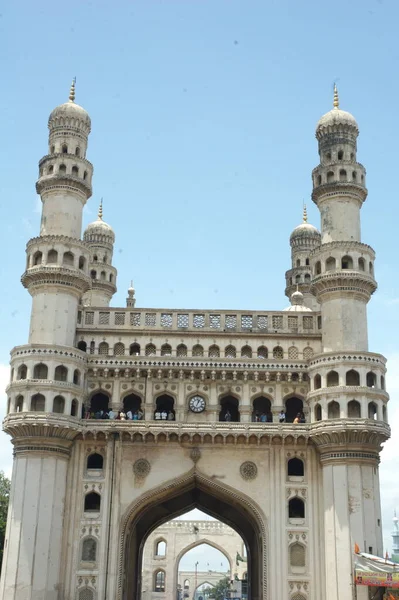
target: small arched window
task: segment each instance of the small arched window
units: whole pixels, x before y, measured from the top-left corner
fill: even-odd
[[[79,591],[79,595],[78,600],[94,600],[94,591],[87,587]]]
[[[53,144],[50,149],[50,154],[54,154],[55,152],[55,147]]]
[[[356,171],[352,171],[352,180],[355,181],[357,180],[357,173]]]
[[[327,375],[327,387],[338,386],[339,384],[339,377],[338,372],[334,371],[330,371]]]
[[[41,394],[34,394],[36,395],[32,396],[31,403],[31,411],[40,412],[44,412],[45,410],[45,397]]]
[[[305,265],[308,266],[310,265],[310,260],[311,259],[307,258],[305,260]]]
[[[106,275],[105,271],[102,271],[101,274],[101,280],[105,281],[106,279]]]
[[[373,420],[377,420],[378,418],[377,406],[374,402],[370,402],[368,405],[368,418]]]
[[[338,402],[336,401],[331,401],[328,405],[328,419],[339,419],[340,417],[340,406]]]
[[[101,503],[101,498],[99,494],[95,492],[90,492],[85,496],[84,503],[84,511],[87,512],[98,512],[100,511]]]
[[[91,270],[90,275],[93,280],[95,280],[97,277],[97,272],[95,270]]]
[[[209,349],[208,356],[211,358],[219,358],[220,356],[220,350],[218,346],[217,345],[213,345],[209,347]]]
[[[125,354],[125,345],[121,342],[119,342],[114,345],[114,356],[120,356]]]
[[[93,469],[95,470],[99,470],[103,469],[103,456],[98,453],[93,453],[88,456],[87,461],[87,469],[89,470]]]
[[[79,170],[77,166],[75,164],[72,168],[72,175],[77,176],[79,175]]]
[[[161,347],[161,356],[171,356],[172,354],[172,347],[168,344],[163,344]]]
[[[55,370],[54,379],[57,381],[65,382],[67,381],[68,373],[68,369],[64,366],[62,365],[58,365]]]
[[[370,371],[366,375],[366,383],[367,387],[371,388],[375,388],[376,386],[376,375],[375,373]]]
[[[41,265],[43,256],[42,253],[43,252],[37,251],[33,256],[33,266],[36,266]]]
[[[321,382],[321,378],[320,374],[316,374],[314,377],[314,389],[320,389],[322,386]]]
[[[305,283],[309,283],[311,279],[311,277],[309,273],[305,273],[304,278]]]
[[[80,385],[81,377],[80,371],[77,369],[75,369],[73,375],[73,381],[74,385]]]
[[[97,543],[94,538],[86,538],[82,544],[82,551],[81,560],[87,562],[96,562]]]
[[[54,170],[54,166],[53,165],[49,165],[48,168],[48,170],[47,171],[49,175],[53,174]]]
[[[353,261],[351,257],[347,255],[341,258],[341,268],[344,269],[353,269]]]
[[[347,413],[348,418],[360,418],[361,416],[361,407],[359,402],[355,400],[351,400],[348,404],[348,415]]]
[[[318,175],[317,180],[317,185],[321,185],[322,183],[322,176],[320,175]]]
[[[15,403],[15,412],[22,412],[23,410],[23,403],[24,399],[22,395],[18,395],[16,398]]]
[[[53,249],[49,251],[47,257],[47,262],[48,264],[52,264],[57,263],[58,259],[58,254],[56,250]]]
[[[155,554],[155,555],[159,557],[162,556],[166,556],[166,544],[165,540],[160,540],[156,543]]]
[[[74,267],[74,257],[73,253],[69,252],[65,252],[63,256],[63,265],[70,266]]]
[[[187,346],[183,344],[179,344],[176,349],[176,353],[177,357],[187,357]]]
[[[75,155],[78,157],[80,157],[80,148],[78,147],[76,147],[75,151]]]
[[[259,346],[257,350],[257,358],[260,359],[267,359],[268,357],[268,349],[264,346]]]
[[[33,378],[36,379],[47,379],[48,375],[48,366],[42,363],[38,364],[34,366]]]
[[[53,412],[55,413],[62,414],[64,413],[65,405],[65,400],[61,395],[60,397],[59,395],[54,398],[53,403]]]
[[[87,178],[87,171],[84,171],[83,179],[86,180]]]
[[[301,266],[301,262],[300,259],[297,259],[296,262],[296,267],[300,267]]]
[[[358,259],[358,267],[360,271],[365,271],[365,262],[363,258],[362,257]]]
[[[321,421],[322,419],[322,412],[320,404],[316,404],[314,408],[314,415],[315,421]]]
[[[273,349],[273,358],[276,359],[283,359],[284,357],[283,347],[278,346]]]
[[[359,373],[355,370],[352,369],[346,372],[346,385],[349,386],[359,386],[360,384],[360,377]]]
[[[288,358],[292,360],[294,360],[298,359],[299,353],[298,348],[295,346],[291,346],[288,350]]]
[[[297,497],[294,497],[289,500],[288,506],[288,510],[289,518],[292,519],[296,519],[300,518],[301,519],[305,518],[305,505],[303,500]]]
[[[129,355],[134,356],[136,356],[140,355],[141,347],[140,349],[140,344],[136,343],[134,343],[130,345],[129,351]]]
[[[327,174],[327,183],[330,183],[334,181],[334,173],[333,171],[329,171]]]
[[[97,263],[98,261],[98,257],[99,256],[95,255],[93,257],[93,262]]]
[[[59,173],[64,174],[66,173],[66,166],[65,164],[61,164],[59,167]]]
[[[79,260],[78,267],[80,270],[84,270],[86,261],[85,262],[85,258],[81,256],[80,258],[79,256]]]
[[[343,154],[344,156],[343,150],[339,150],[337,155],[338,159],[339,160],[343,160]]]
[[[82,341],[79,341],[77,346],[80,351],[86,352],[87,350],[87,343],[85,341],[81,340]]]
[[[230,345],[225,348],[225,357],[228,358],[236,358],[236,349],[234,346]]]
[[[71,403],[71,416],[77,417],[78,415],[78,407],[79,405],[77,399],[73,399]]]
[[[23,380],[27,378],[27,367],[25,364],[18,366],[17,375],[17,380]]]
[[[62,147],[62,152],[63,154],[67,154],[68,152],[68,146],[65,144],[63,144]]]
[[[321,262],[319,261],[318,260],[315,264],[315,275],[317,275],[321,274]]]
[[[103,341],[103,342],[100,343],[98,349],[98,353],[102,355],[108,355],[109,353],[109,347],[108,343],[107,343]]]
[[[292,458],[288,461],[287,468],[288,476],[303,477],[304,475],[304,464],[302,460],[296,457],[293,458]]]
[[[373,264],[370,260],[369,265],[369,272],[372,276],[373,274]]]
[[[202,345],[198,344],[197,344],[193,346],[192,351],[192,356],[195,357],[203,357],[204,355],[204,349]]]
[[[304,568],[306,564],[306,554],[305,547],[299,543],[295,543],[290,546],[290,563],[291,567],[296,568]]]
[[[154,344],[147,344],[145,348],[145,356],[151,356],[156,355],[156,348]]]
[[[241,348],[241,357],[244,358],[252,358],[252,350],[250,346],[246,345]]]
[[[154,591],[157,592],[165,592],[165,573],[163,570],[159,570],[155,572],[154,577]]]
[[[326,271],[331,271],[336,269],[336,259],[333,257],[329,257],[326,261]]]

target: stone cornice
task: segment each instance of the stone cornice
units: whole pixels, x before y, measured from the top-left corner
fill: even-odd
[[[49,356],[52,358],[60,358],[60,360],[71,359],[78,361],[79,363],[83,362],[86,366],[88,356],[86,352],[82,351],[77,348],[66,346],[62,346],[46,344],[27,344],[25,345],[16,346],[10,351],[11,359],[22,358],[33,356],[44,358]]]
[[[348,361],[361,364],[364,363],[368,363],[371,367],[376,364],[384,368],[386,364],[386,358],[382,355],[378,353],[364,352],[353,350],[354,351],[347,350],[349,351],[327,352],[315,355],[309,360],[309,368],[316,368],[316,367],[332,365],[338,363],[345,363]]]
[[[65,174],[54,174],[41,177],[36,183],[36,190],[39,195],[53,191],[58,191],[60,190],[69,191],[75,194],[78,192],[80,194],[82,202],[85,203],[92,195],[92,186],[84,180],[76,176]]]
[[[330,455],[337,452],[368,453],[375,456],[375,460],[378,460],[378,454],[381,449],[381,444],[388,440],[390,436],[390,428],[385,422],[365,419],[337,419],[339,420],[321,421],[311,424],[312,430],[311,437],[312,441],[317,447],[321,455]],[[333,459],[346,457],[330,457]]]
[[[313,257],[318,254],[324,251],[328,252],[329,251],[336,249],[342,250],[343,249],[366,251],[373,258],[375,258],[375,252],[372,247],[368,245],[358,241],[334,241],[321,244],[311,251],[310,256]]]
[[[358,202],[360,207],[366,198],[368,193],[367,189],[362,185],[350,182],[334,181],[330,183],[324,183],[314,188],[312,192],[312,200],[317,205],[318,203],[337,196],[342,197],[349,197]]]
[[[23,393],[21,392],[25,389],[30,390],[43,390],[53,389],[56,393],[71,392],[73,395],[78,397],[85,393],[84,389],[80,386],[73,383],[47,379],[23,379],[21,380],[14,381],[7,386],[6,393],[15,392]]]
[[[311,283],[311,289],[318,299],[336,295],[348,294],[363,301],[368,301],[377,288],[377,284],[373,277],[362,272],[351,270],[336,270],[323,273],[314,277]]]
[[[72,159],[77,163],[83,163],[89,168],[93,169],[92,163],[82,156],[78,156],[74,154],[64,153],[56,153],[52,154],[44,155],[39,161],[39,167],[43,166],[47,162],[55,159],[64,158]]]
[[[81,294],[87,291],[91,288],[91,278],[80,270],[58,266],[39,265],[27,269],[20,279],[22,283],[31,293],[31,290],[48,285],[53,286],[53,285],[65,288],[73,289],[77,295]]]
[[[320,397],[336,397],[341,396],[349,397],[347,396],[356,397],[360,396],[364,397],[367,396],[368,399],[380,399],[387,402],[389,400],[389,396],[387,392],[381,389],[364,386],[351,386],[333,386],[316,389],[308,393],[307,399],[315,401]]]
[[[252,359],[225,359],[217,358],[213,359],[196,357],[180,359],[169,357],[150,358],[114,357],[110,356],[108,357],[99,355],[95,356],[91,355],[88,359],[88,368],[118,368],[121,370],[131,367],[145,371],[149,369],[201,369],[230,370],[239,369],[240,371],[251,370],[263,371],[272,370],[297,371],[307,372],[307,360],[272,359],[265,359],[264,361],[259,359],[254,359],[250,362],[246,362]]]
[[[353,160],[337,160],[329,159],[328,164],[324,164],[320,163],[312,170],[312,176],[319,173],[320,169],[327,170],[331,167],[337,166],[341,166],[343,168],[348,167],[352,168],[357,167],[365,171],[364,165],[363,164]]]
[[[52,245],[59,243],[69,247],[79,248],[85,252],[89,251],[90,247],[87,243],[79,239],[67,236],[61,235],[43,235],[32,238],[27,242],[26,249],[28,251],[33,247],[43,243],[47,244]]]

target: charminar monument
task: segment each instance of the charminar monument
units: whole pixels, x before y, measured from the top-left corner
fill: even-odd
[[[346,600],[367,598],[368,587],[354,589],[352,570],[354,543],[364,551],[382,556],[382,533],[379,482],[379,453],[389,434],[384,357],[368,349],[367,304],[377,286],[374,273],[375,251],[361,240],[360,212],[367,195],[365,167],[357,161],[358,124],[353,116],[340,108],[336,89],[332,108],[317,123],[316,132],[320,161],[312,173],[312,199],[321,213],[320,232],[304,218],[290,235],[292,263],[285,276],[289,308],[267,311],[136,307],[134,287],[129,288],[125,307],[109,307],[118,281],[113,259],[114,231],[101,214],[82,234],[82,211],[92,192],[92,165],[86,157],[91,118],[75,101],[74,83],[68,101],[50,112],[48,150],[40,162],[36,188],[42,202],[41,232],[28,242],[22,284],[33,298],[28,343],[12,348],[7,414],[3,426],[13,443],[14,457],[11,493],[0,592],[0,600],[141,600],[144,543],[156,528],[195,507],[216,518],[237,532],[245,544],[249,600]],[[177,591],[154,569],[152,598],[173,600]]]

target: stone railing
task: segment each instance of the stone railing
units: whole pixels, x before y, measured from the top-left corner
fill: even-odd
[[[88,307],[79,312],[78,330],[106,330],[119,329],[139,331],[141,330],[150,331],[206,332],[214,334],[221,333],[232,333],[236,332],[248,334],[252,333],[259,334],[288,334],[292,333],[305,335],[318,334],[317,325],[317,317],[320,313],[291,313],[286,311],[274,312],[182,310],[160,309],[121,309],[115,308],[93,309]]]

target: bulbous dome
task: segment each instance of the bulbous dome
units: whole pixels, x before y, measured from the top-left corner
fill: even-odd
[[[292,232],[290,236],[290,242],[299,238],[309,238],[318,240],[321,240],[321,235],[316,227],[307,222],[307,213],[306,206],[304,206],[303,215],[303,222],[295,228]]]
[[[312,312],[312,310],[304,305],[304,295],[298,290],[291,295],[290,301],[291,299],[291,304],[292,305],[287,308],[283,310],[285,311],[292,312]]]
[[[68,101],[56,107],[51,113],[49,117],[48,125],[50,129],[61,126],[68,127],[71,123],[71,119],[74,125],[81,124],[88,135],[91,129],[91,120],[89,115],[85,109],[79,105],[75,103],[75,81],[72,84]]]
[[[355,117],[350,113],[339,108],[339,101],[337,88],[334,85],[334,96],[333,109],[328,112],[319,119],[316,128],[316,138],[319,139],[323,134],[328,132],[331,128],[342,127],[354,130],[357,135],[359,131]]]
[[[108,238],[113,244],[115,240],[115,234],[113,228],[102,219],[102,204],[101,202],[98,214],[98,218],[87,226],[84,232],[84,241],[89,242],[97,241],[99,236],[104,236]]]

